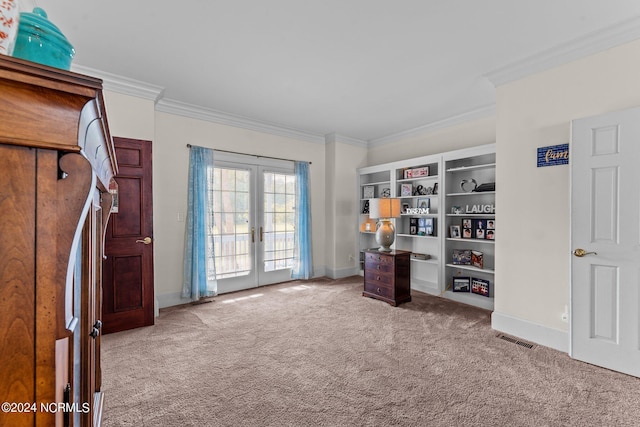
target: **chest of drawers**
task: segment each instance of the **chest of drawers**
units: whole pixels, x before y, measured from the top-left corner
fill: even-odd
[[[410,288],[410,251],[402,251],[380,252],[376,250],[365,251],[364,274],[364,287],[363,296],[375,298],[386,302],[394,306],[406,302],[411,301]]]

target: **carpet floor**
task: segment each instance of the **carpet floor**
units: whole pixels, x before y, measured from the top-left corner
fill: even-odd
[[[413,291],[413,301],[397,307],[362,296],[362,278],[358,276],[338,280],[324,278],[306,282],[298,281],[218,296],[211,303],[162,309],[155,326],[107,335],[102,338],[103,390],[105,394],[104,426],[297,426],[640,426],[640,379],[572,360],[566,354],[541,346],[527,347],[499,338],[490,325],[490,312]]]

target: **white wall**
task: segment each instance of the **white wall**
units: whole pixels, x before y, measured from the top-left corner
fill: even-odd
[[[148,140],[153,140],[155,131],[155,106],[153,101],[130,96],[110,91],[104,91],[104,96],[109,126],[112,137],[118,137]]]
[[[474,120],[453,126],[439,129],[422,134],[400,139],[392,143],[371,147],[368,154],[367,166],[371,166],[416,157],[487,144],[495,143],[495,116],[490,116],[485,118]]]
[[[333,278],[346,277],[356,273],[359,253],[356,247],[356,238],[357,230],[354,226],[354,219],[358,214],[358,205],[356,201],[358,180],[357,169],[365,165],[367,156],[367,150],[366,146],[342,142],[339,137],[332,136],[327,138],[326,147],[326,163],[327,167],[326,182],[326,211],[327,224],[325,236],[326,244],[327,275]]]
[[[315,274],[324,274],[325,264],[325,210],[325,165],[324,144],[308,142],[184,117],[156,111],[155,130],[155,138],[153,144],[154,180],[155,290],[161,307],[187,302],[179,298],[182,288],[182,282],[185,223],[178,221],[178,213],[185,214],[187,205],[188,151],[186,144],[250,154],[277,157],[294,160],[313,161],[310,170],[312,214],[313,257]]]
[[[497,90],[497,173],[496,220],[498,236],[496,240],[496,283],[494,327],[543,344],[566,350],[568,343],[568,324],[560,319],[569,301],[571,249],[570,244],[570,201],[569,166],[536,168],[536,154],[539,147],[570,142],[570,121],[574,119],[640,105],[640,40],[501,86]]]

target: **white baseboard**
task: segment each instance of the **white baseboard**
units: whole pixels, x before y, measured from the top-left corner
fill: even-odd
[[[353,276],[358,274],[358,268],[354,266],[336,269],[325,268],[325,275],[332,279],[336,279]],[[315,273],[315,268],[314,271]]]
[[[567,353],[569,349],[569,335],[567,331],[563,331],[551,328],[532,322],[494,311],[491,318],[492,322],[492,328],[498,331],[529,341]]]
[[[192,300],[188,299],[181,298],[181,292],[172,292],[174,293],[157,294],[156,296],[158,303],[158,308],[160,309],[188,303]]]

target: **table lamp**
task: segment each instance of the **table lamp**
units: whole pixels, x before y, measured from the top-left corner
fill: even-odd
[[[390,246],[392,245],[395,239],[395,228],[390,219],[400,217],[401,212],[400,207],[400,199],[394,198],[380,198],[378,199],[370,199],[370,218],[378,219],[377,230],[375,235],[376,241],[380,246],[379,251],[382,252],[390,252],[391,250]]]

